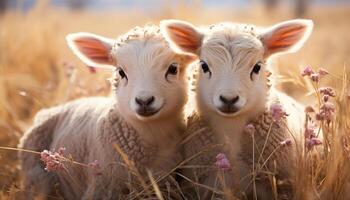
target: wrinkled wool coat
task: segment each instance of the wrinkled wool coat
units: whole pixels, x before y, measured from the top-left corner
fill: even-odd
[[[280,123],[274,123],[268,110],[249,122],[256,128],[252,133],[247,130],[243,130],[241,141],[242,149],[236,160],[230,160],[232,168],[233,169],[224,173],[226,178],[225,183],[227,187],[236,192],[246,189],[246,194],[252,194],[252,182],[253,162],[255,170],[259,166],[265,165],[260,172],[256,176],[257,194],[264,194],[268,191],[271,194],[263,198],[273,198],[269,178],[263,171],[272,173],[280,182],[279,188],[280,198],[287,198],[291,191],[291,187],[288,180],[292,172],[295,159],[295,145],[290,146],[280,144],[287,139],[292,139],[287,127],[287,122],[284,118]],[[216,159],[216,154],[224,152],[229,158],[230,152],[228,143],[222,143],[218,136],[214,134],[206,122],[202,118],[195,114],[189,117],[188,124],[188,128],[185,135],[187,136],[184,142],[185,159],[193,157],[187,164],[193,166],[197,166],[198,168],[183,171],[183,175],[201,184],[213,187],[216,178],[215,174],[221,174],[215,165]],[[205,196],[210,199],[212,194],[208,190],[198,187],[201,194],[207,192],[209,196]],[[196,192],[189,192],[190,198],[194,198]],[[263,149],[262,158],[258,159]],[[232,134],[241,134],[234,132],[238,130],[233,130]]]
[[[134,174],[139,173],[143,177],[147,177],[146,169],[150,168],[153,175],[156,177],[168,172],[176,166],[181,160],[181,156],[177,153],[175,148],[169,147],[169,151],[164,153],[159,151],[157,146],[149,144],[143,141],[135,130],[121,117],[116,108],[114,100],[100,97],[102,98],[86,98],[70,102],[63,105],[41,111],[36,117],[34,125],[25,135],[21,140],[19,147],[36,151],[42,151],[43,149],[56,150],[62,147],[66,147],[65,156],[71,157],[76,161],[82,163],[90,163],[97,160],[100,165],[98,172],[91,168],[69,163],[65,163],[65,169],[57,172],[48,172],[44,170],[44,165],[39,156],[30,154],[23,152],[19,155],[23,166],[31,178],[25,180],[30,181],[33,185],[37,185],[48,192],[54,188],[54,184],[59,183],[59,188],[66,199],[125,199],[129,192],[139,186],[131,185],[139,181]],[[136,167],[129,167],[114,146],[117,145],[130,162]]]

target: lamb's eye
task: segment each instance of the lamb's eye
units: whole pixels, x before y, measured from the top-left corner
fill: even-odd
[[[257,62],[254,66],[250,74],[250,78],[252,79],[253,72],[255,74],[258,74],[261,69],[262,62],[261,64],[261,62]]]
[[[178,64],[176,63],[172,63],[168,68],[168,69],[165,75],[166,79],[169,75],[176,75],[178,72]]]
[[[255,64],[252,71],[253,73],[258,74],[261,68],[261,63],[259,62]]]
[[[211,72],[208,65],[205,61],[201,60],[200,63],[200,65],[203,71],[203,73],[209,73],[209,77],[211,77]]]
[[[172,75],[176,75],[178,71],[178,64],[176,63],[172,63],[169,67],[167,73]]]
[[[123,69],[119,68],[118,72],[119,74],[122,79],[126,78],[127,80],[127,77]]]

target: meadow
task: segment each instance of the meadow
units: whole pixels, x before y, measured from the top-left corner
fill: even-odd
[[[165,5],[163,11],[150,14],[136,8],[132,10],[100,11],[72,11],[54,8],[44,3],[38,3],[34,8],[26,13],[13,10],[0,15],[0,147],[16,147],[19,139],[25,130],[29,127],[36,112],[42,108],[59,104],[75,98],[98,95],[108,95],[110,91],[110,86],[107,80],[111,75],[110,71],[99,69],[95,70],[83,65],[71,52],[68,48],[65,41],[65,35],[72,32],[85,31],[107,36],[113,38],[137,25],[143,25],[147,23],[158,24],[161,19],[177,18],[187,20],[196,25],[205,25],[222,21],[229,21],[256,24],[260,26],[268,26],[280,21],[293,18],[293,13],[287,8],[282,8],[273,12],[268,12],[258,5],[244,10],[220,8],[204,8],[200,4],[180,5],[176,8],[170,8]],[[322,79],[319,86],[332,86],[335,90],[336,116],[331,124],[322,126],[328,142],[324,143],[328,152],[326,158],[321,160],[318,156],[300,155],[295,199],[345,199],[345,183],[350,177],[349,163],[350,151],[348,144],[350,137],[350,92],[348,76],[350,72],[350,25],[348,20],[350,16],[350,7],[342,6],[324,7],[317,6],[311,7],[305,18],[313,19],[315,24],[314,31],[309,40],[298,53],[286,55],[273,60],[273,72],[278,75],[279,88],[297,99],[304,104],[315,106],[317,102],[312,82],[299,74],[302,68],[309,66],[315,69],[323,68],[331,73]],[[0,149],[0,199],[15,199],[20,191],[20,171],[17,165],[17,151]]]

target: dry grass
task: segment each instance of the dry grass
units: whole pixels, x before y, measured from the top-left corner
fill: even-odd
[[[54,10],[43,3],[38,5],[26,15],[13,11],[0,16],[0,146],[15,147],[24,130],[30,125],[32,117],[40,108],[55,105],[80,96],[107,95],[109,90],[106,80],[111,72],[99,70],[93,74],[72,55],[66,46],[64,37],[68,32],[87,31],[114,37],[136,25],[142,25],[148,22],[158,23],[161,18],[177,18],[189,20],[195,24],[208,24],[220,21],[233,21],[267,25],[293,17],[283,10],[268,14],[258,7],[247,11],[241,11],[210,9],[205,9],[196,4],[188,7],[181,5],[178,11],[171,11],[165,4],[163,13],[149,15],[137,10],[100,13],[88,12],[73,13],[65,10]],[[350,138],[349,95],[348,81],[345,75],[350,73],[349,65],[350,61],[350,28],[348,20],[350,16],[350,8],[313,8],[307,17],[313,19],[315,23],[315,30],[310,39],[302,50],[298,53],[274,60],[276,69],[281,75],[281,88],[304,103],[314,105],[314,95],[306,95],[313,90],[310,84],[299,76],[300,68],[306,65],[327,68],[333,74],[322,81],[322,85],[329,85],[337,89],[337,112],[336,119],[330,127],[323,125],[325,137],[328,141],[327,151],[323,156],[301,153],[298,165],[298,178],[296,182],[297,199],[344,199],[344,182],[350,176],[349,163],[349,150],[347,144]],[[12,199],[18,190],[20,177],[16,159],[16,152],[0,150],[0,199]],[[153,185],[157,195],[160,189]]]

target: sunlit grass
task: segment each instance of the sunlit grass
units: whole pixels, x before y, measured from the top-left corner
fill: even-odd
[[[273,15],[255,7],[245,11],[232,10],[204,9],[197,3],[189,7],[181,6],[176,10],[164,6],[164,12],[150,15],[140,12],[136,9],[131,11],[85,12],[75,13],[64,10],[56,10],[44,5],[39,5],[27,14],[12,11],[0,17],[0,146],[15,147],[24,130],[28,128],[35,113],[41,108],[59,104],[78,97],[97,95],[108,95],[110,90],[107,79],[110,75],[109,71],[98,70],[94,73],[80,63],[70,52],[66,46],[64,36],[69,32],[87,31],[105,35],[111,37],[115,37],[136,25],[142,25],[148,22],[158,23],[161,18],[178,18],[188,20],[195,24],[207,24],[223,21],[233,21],[269,25],[293,16],[284,10],[278,11]],[[348,78],[350,59],[350,28],[348,20],[350,16],[350,8],[313,8],[307,17],[313,19],[315,23],[315,29],[310,39],[299,53],[284,56],[273,61],[275,67],[274,72],[279,73],[278,80],[282,89],[307,105],[317,105],[312,85],[300,76],[299,72],[301,68],[307,65],[326,68],[331,74],[322,81],[320,85],[330,85],[336,89],[336,104],[337,108],[336,117],[330,128],[324,125],[322,131],[327,141],[327,153],[299,154],[295,184],[295,199],[327,199],[344,199],[344,193],[349,185],[347,181],[350,175],[349,164],[350,147],[348,145],[350,133],[349,82]],[[20,175],[17,165],[16,153],[9,150],[0,149],[0,199],[9,199],[15,196],[18,191]],[[152,190],[157,197],[163,188],[158,188],[152,174],[148,173],[152,184],[145,183],[140,176],[140,181],[146,190]],[[215,188],[209,188],[221,194],[226,191],[219,191]],[[186,167],[185,163],[180,163],[179,168]],[[174,188],[180,193],[180,188]]]

